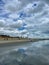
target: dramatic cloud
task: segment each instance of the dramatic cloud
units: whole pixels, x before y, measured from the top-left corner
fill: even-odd
[[[19,35],[18,36],[24,35],[22,36],[35,37],[48,37],[49,35],[49,1],[47,0],[1,0],[0,3],[0,34],[2,34],[15,36]]]

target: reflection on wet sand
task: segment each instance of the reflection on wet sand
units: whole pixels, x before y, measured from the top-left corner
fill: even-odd
[[[0,47],[0,65],[49,65],[49,41],[47,40],[48,41],[43,41],[33,42],[25,43],[17,45],[12,45],[14,46],[10,45],[12,46],[6,46],[2,47],[4,46]],[[13,44],[14,44],[14,43],[13,42]],[[26,63],[26,61],[27,61],[27,62]]]

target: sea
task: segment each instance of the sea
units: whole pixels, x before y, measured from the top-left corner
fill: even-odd
[[[32,42],[18,43],[4,44],[0,45],[0,65],[49,65],[49,41],[47,40],[44,41]]]

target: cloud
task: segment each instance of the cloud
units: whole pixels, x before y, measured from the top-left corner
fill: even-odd
[[[19,15],[15,13],[16,14],[11,14],[10,13],[9,18],[14,19],[20,18],[19,17]]]
[[[17,0],[12,0],[12,3],[11,0],[10,0],[8,1],[7,1],[4,7],[6,10],[12,13],[17,12],[19,9],[20,11],[21,3],[21,2]]]
[[[0,27],[4,27],[5,25],[5,21],[4,20],[0,20]]]
[[[49,3],[48,5],[49,1],[45,0],[1,0],[4,2],[1,2],[0,11],[1,12],[0,17],[0,31],[2,32],[7,32],[5,33],[7,36],[7,34],[15,36],[15,35],[17,32],[18,30],[18,35],[22,36],[20,35],[27,36],[28,35],[30,37],[48,37],[49,36],[48,31],[49,33]],[[10,32],[7,33],[8,30]],[[15,33],[13,32],[16,31]]]
[[[33,2],[33,3],[30,3],[25,7],[25,10],[24,10],[26,13],[28,13],[28,14],[35,14],[43,11],[42,10],[44,9],[45,4],[43,3],[38,1],[38,2]],[[36,4],[36,6],[34,4]],[[26,11],[25,10],[26,10]]]
[[[22,20],[17,20],[19,21],[13,22],[10,24],[9,23],[9,27],[14,28],[19,28],[23,26],[23,24]]]
[[[0,34],[11,35],[17,35],[15,34],[21,32],[16,29],[19,28],[23,26],[23,24],[21,20],[15,21],[17,22],[8,23],[8,21],[4,20],[0,20]]]

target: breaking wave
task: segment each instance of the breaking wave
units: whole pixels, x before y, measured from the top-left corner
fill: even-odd
[[[49,41],[39,41],[41,42],[36,42],[31,44],[31,46],[25,49],[24,48],[20,48],[16,50],[11,50],[1,55],[0,56],[0,65],[49,65]]]

